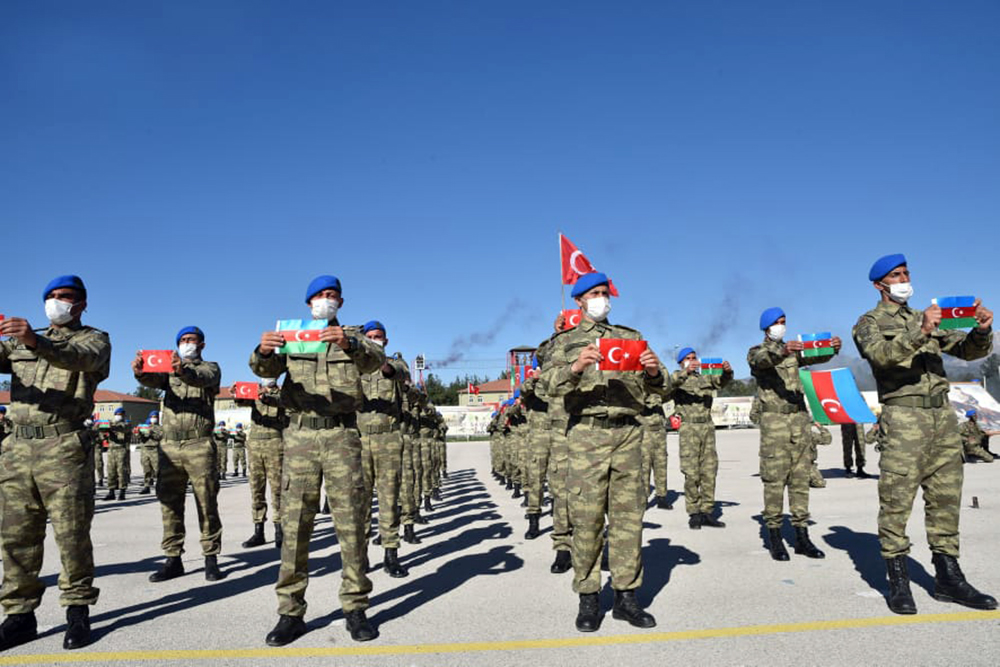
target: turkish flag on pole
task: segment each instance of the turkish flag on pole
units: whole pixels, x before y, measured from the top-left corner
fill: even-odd
[[[589,261],[568,238],[560,234],[561,271],[563,284],[568,285],[575,284],[579,277],[585,274],[597,271]],[[609,291],[612,296],[619,296],[618,292],[613,283],[609,280]]]
[[[255,400],[259,398],[259,385],[255,382],[236,382],[233,387],[234,398],[239,399],[253,399]]]
[[[471,395],[477,395],[481,392],[480,391],[479,387],[474,385],[470,382],[469,384],[468,382],[468,393]]]
[[[597,339],[598,346],[603,359],[598,364],[598,370],[615,371],[642,371],[643,367],[639,360],[640,356],[648,347],[647,341],[641,340],[609,339]]]
[[[142,350],[143,365],[142,372],[147,373],[169,373],[173,372],[172,361],[172,350]]]
[[[573,309],[571,310],[563,310],[562,313],[563,319],[562,326],[562,330],[568,330],[578,326],[582,318],[582,311],[579,309]]]

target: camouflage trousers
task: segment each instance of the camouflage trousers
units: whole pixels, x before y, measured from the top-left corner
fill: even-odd
[[[711,514],[715,507],[715,491],[719,462],[716,445],[715,424],[711,421],[700,423],[682,421],[679,431],[680,468],[685,478],[684,488],[686,512],[690,515],[697,514]],[[779,515],[781,501],[779,498]]]
[[[279,523],[281,519],[281,488],[283,457],[283,439],[279,437],[255,438],[249,440],[247,446],[252,519],[255,524],[265,522],[267,518],[266,488],[270,486],[273,511],[273,523]]]
[[[400,499],[403,455],[403,440],[397,424],[394,430],[383,433],[365,433],[366,428],[362,426],[362,468],[364,485],[362,503],[364,519],[362,524],[366,535],[371,523],[373,495],[377,492],[379,533],[383,548],[399,549],[399,537],[400,513],[397,507]]]
[[[234,446],[232,453],[234,474],[241,470],[245,473],[247,470],[247,465],[246,446]]]
[[[551,434],[547,428],[534,424],[530,427],[528,440],[529,450],[527,458],[525,490],[527,501],[527,514],[541,514],[545,480],[548,473],[549,460],[551,455]]]
[[[408,433],[403,433],[402,438],[401,466],[400,501],[401,511],[400,522],[404,525],[412,525],[418,509],[418,496],[416,488],[415,458],[419,458],[414,451],[416,443]]]
[[[105,477],[104,454],[104,449],[100,442],[95,442],[93,445],[94,455],[93,453],[94,461],[95,473],[98,481],[103,483]]]
[[[808,412],[804,412],[789,414],[763,412],[760,417],[760,475],[764,489],[763,519],[768,528],[780,528],[783,520],[784,497],[786,487],[792,526],[807,527],[809,518],[809,481],[812,457],[812,442]]]
[[[422,474],[420,487],[422,496],[427,497],[432,493],[434,486],[435,467],[433,450],[434,446],[433,440],[428,436],[421,435],[419,442],[419,447],[421,462],[421,468]]]
[[[975,457],[987,462],[991,462],[994,460],[994,456],[988,451],[987,452],[989,436],[984,436],[980,442],[970,444],[966,443],[963,445],[965,457],[967,461],[970,457]]]
[[[650,478],[652,475],[656,496],[667,496],[667,475],[668,457],[666,445],[666,431],[662,428],[652,428],[644,427],[642,444],[643,464],[642,480],[648,493]]]
[[[143,471],[143,483],[144,487],[153,487],[158,473],[159,455],[159,447],[142,446],[140,449],[140,461]]]
[[[569,470],[569,454],[566,433],[566,422],[559,420],[553,420],[549,432],[551,441],[547,472],[550,494],[552,498],[552,539],[553,549],[559,551],[571,551],[573,533],[569,510],[569,496],[567,486],[567,478]]]
[[[186,533],[184,517],[187,485],[191,481],[199,521],[201,549],[204,556],[217,555],[221,552],[222,526],[217,500],[219,483],[216,471],[217,454],[215,445],[209,437],[177,441],[166,439],[160,442],[159,471],[156,482],[156,495],[161,505],[163,536],[161,546],[164,554],[169,557],[179,556],[183,553]]]
[[[215,443],[216,445],[216,451],[217,459],[216,463],[217,467],[217,475],[221,477],[222,475],[226,473],[228,465],[228,447],[227,445]]]
[[[0,590],[0,603],[7,614],[30,613],[39,606],[45,586],[38,576],[41,569],[47,520],[51,522],[62,566],[58,580],[61,606],[92,605],[97,602],[99,590],[93,586],[94,574],[93,550],[90,533],[94,510],[94,459],[91,451],[92,441],[84,432],[74,432],[47,439],[23,439],[15,433],[5,439],[0,462],[0,554],[3,566],[3,581]]]
[[[508,436],[509,458],[509,475],[515,484],[524,484],[524,476],[525,464],[527,456],[526,452],[527,446],[526,439],[523,427],[519,427]]]
[[[567,435],[569,462],[568,483],[570,516],[573,528],[572,557],[574,571],[573,590],[579,594],[599,593],[601,586],[601,559],[604,543],[603,535],[606,515],[611,585],[614,590],[633,590],[641,585],[643,572],[641,556],[643,515],[646,501],[641,484],[641,449],[642,431],[638,425],[613,428],[604,428],[581,423],[572,425]]]
[[[940,408],[928,409],[885,405],[881,417],[883,436],[880,461],[878,530],[882,556],[887,559],[909,554],[910,541],[906,534],[906,528],[918,487],[923,490],[925,524],[929,546],[932,552],[959,557],[959,517],[963,479],[962,447],[957,430],[957,418],[948,404]]]
[[[373,586],[367,575],[367,537],[362,525],[363,474],[361,460],[361,437],[356,427],[310,430],[293,425],[284,430],[284,455],[282,477],[282,505],[281,514],[284,537],[277,583],[278,614],[304,617],[307,607],[305,596],[309,578],[309,546],[319,505],[321,486],[325,487],[340,548],[342,581],[339,594],[342,609],[346,612],[369,607],[368,596]]]
[[[498,442],[498,437],[494,434],[489,436],[489,442],[491,467],[491,471],[500,473],[501,469],[500,460],[500,448]]]
[[[128,485],[130,477],[129,447],[125,446],[113,446],[108,449],[108,467],[107,476],[109,489],[126,489]]]
[[[809,484],[813,488],[823,488],[826,486],[826,482],[822,475],[822,474],[818,467],[818,446],[815,441],[811,444]]]
[[[410,436],[411,444],[412,466],[414,479],[413,486],[414,501],[417,506],[415,511],[419,511],[419,504],[423,495],[423,484],[424,480],[423,465],[423,458],[421,452],[421,438],[415,433]]]
[[[447,449],[446,442],[441,439],[435,439],[433,448],[435,465],[434,482],[434,488],[439,490],[442,478],[447,469]]]
[[[842,442],[844,467],[848,469],[855,467],[862,468],[866,465],[865,450],[865,442],[861,439],[850,441]]]

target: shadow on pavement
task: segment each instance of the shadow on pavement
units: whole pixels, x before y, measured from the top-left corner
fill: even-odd
[[[877,534],[858,532],[844,526],[830,526],[830,533],[824,534],[823,539],[831,548],[845,551],[851,559],[857,572],[869,587],[884,594],[888,592],[888,586],[885,562],[881,555]],[[911,558],[908,558],[908,568],[911,582],[924,589],[929,593],[933,593],[934,579],[923,566]]]

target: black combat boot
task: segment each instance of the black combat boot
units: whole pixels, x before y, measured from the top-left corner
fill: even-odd
[[[204,562],[205,578],[208,581],[218,581],[224,579],[224,575],[219,570],[217,562],[217,556],[213,555],[205,556]]]
[[[274,540],[276,548],[280,550],[283,542],[283,533],[282,524],[278,522],[274,522],[274,526],[275,540]]]
[[[700,530],[702,525],[702,515],[699,513],[696,513],[689,515],[689,529]]]
[[[398,556],[398,550],[395,548],[385,548],[383,564],[385,571],[393,578],[403,578],[408,576],[408,571],[399,563]]]
[[[955,557],[942,554],[934,553],[931,558],[935,568],[935,586],[933,597],[940,601],[953,602],[976,609],[987,610],[997,609],[997,600],[992,596],[981,593],[967,582]]]
[[[601,621],[599,601],[599,597],[597,593],[590,594],[580,594],[578,614],[576,618],[576,627],[579,632],[593,632],[599,629]]]
[[[808,528],[803,526],[794,527],[796,538],[796,544],[793,551],[797,554],[804,555],[809,558],[820,559],[825,558],[825,553],[819,549],[812,543],[808,533]]]
[[[420,544],[421,540],[415,535],[415,529],[413,524],[408,524],[404,526],[403,540],[410,544]]]
[[[424,505],[423,509],[428,512],[432,512],[433,508],[431,504],[431,498],[429,495],[424,497]]]
[[[780,528],[769,528],[768,532],[770,544],[769,549],[772,559],[779,561],[788,561],[789,557],[782,538]]]
[[[515,483],[513,486],[513,493],[511,497],[515,499],[522,497],[522,485],[519,483]]]
[[[442,500],[442,496],[439,488],[435,488],[432,493],[432,498],[436,501],[440,501]]]
[[[907,567],[907,556],[900,556],[894,558],[886,559],[886,563],[889,585],[888,605],[891,611],[898,614],[912,615],[918,613],[911,593]]]
[[[539,524],[540,516],[537,514],[530,514],[528,518],[529,527],[525,534],[525,539],[532,540],[538,538],[541,534]]]
[[[126,490],[124,489],[120,489],[117,497],[119,501],[120,500],[124,500],[126,496]]]
[[[327,497],[324,501],[324,504],[321,513],[325,515],[329,515],[330,513],[329,501]]]
[[[857,477],[863,479],[867,479],[871,477],[862,467],[858,467],[857,472]]]
[[[514,484],[512,478],[508,476],[506,479],[505,488],[506,490],[510,490],[513,489]]]
[[[373,546],[374,545],[379,546],[383,543],[382,542],[381,534],[379,532],[372,541]]]
[[[111,500],[115,500],[116,496],[115,490],[114,489],[110,489],[107,494],[107,495],[102,498],[106,501]]]
[[[567,550],[558,550],[554,560],[550,567],[550,572],[554,574],[561,574],[569,571],[572,567],[572,561],[571,552]]]
[[[855,476],[854,471],[849,467],[845,467],[845,477],[850,478],[854,478]]]
[[[650,628],[655,627],[656,623],[654,617],[650,614],[644,611],[639,605],[634,590],[616,591],[612,613],[613,618],[620,620],[625,620],[635,627],[644,628]]]
[[[701,521],[703,526],[718,528],[723,528],[727,525],[725,523],[711,516],[711,514],[705,513],[701,513]]]
[[[149,576],[149,581],[155,583],[169,580],[175,578],[184,574],[184,568],[180,556],[173,556],[166,558],[160,569]]]
[[[345,612],[346,627],[354,641],[362,642],[373,640],[379,635],[367,618],[364,610],[358,610]]]
[[[0,626],[0,651],[10,649],[33,640],[37,637],[37,622],[34,612],[17,614],[9,614]]]
[[[91,643],[89,612],[89,607],[85,605],[74,605],[66,608],[67,628],[64,637],[63,648],[70,650],[84,647]]]
[[[307,629],[302,617],[286,615],[280,615],[278,623],[266,637],[266,644],[274,647],[287,645],[306,633]]]
[[[104,478],[102,477],[98,479],[97,484],[98,487],[103,487],[104,485]]]
[[[242,548],[250,548],[263,545],[266,543],[264,532],[264,526],[263,522],[254,524],[254,533],[250,538],[242,543]]]
[[[656,505],[658,509],[673,510],[673,504],[669,501],[668,497],[664,495],[665,496],[658,496],[656,501]]]
[[[145,486],[140,490],[139,495],[149,495],[151,491],[149,486]]]
[[[419,511],[414,514],[414,522],[417,524],[428,524],[429,520],[421,515]]]

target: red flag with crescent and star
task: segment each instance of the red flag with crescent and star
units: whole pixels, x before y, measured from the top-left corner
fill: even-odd
[[[468,382],[468,393],[471,395],[478,395],[480,392],[480,388],[470,382],[469,384]]]
[[[577,326],[580,322],[582,318],[582,311],[579,309],[568,309],[562,311],[562,330],[568,330]]]
[[[582,275],[597,271],[583,253],[567,238],[559,233],[560,243],[562,281],[564,285],[574,285]],[[609,280],[609,290],[611,295],[617,297],[619,294],[612,281]]]
[[[236,382],[233,387],[234,398],[239,399],[253,399],[255,400],[259,398],[259,385],[255,382]]]
[[[613,371],[642,371],[643,367],[639,360],[640,356],[649,347],[646,340],[606,339],[602,338],[597,340],[599,350],[603,358],[598,364],[598,370]]]
[[[172,359],[172,350],[144,350],[141,352],[143,362],[142,373],[169,373],[173,372]]]

